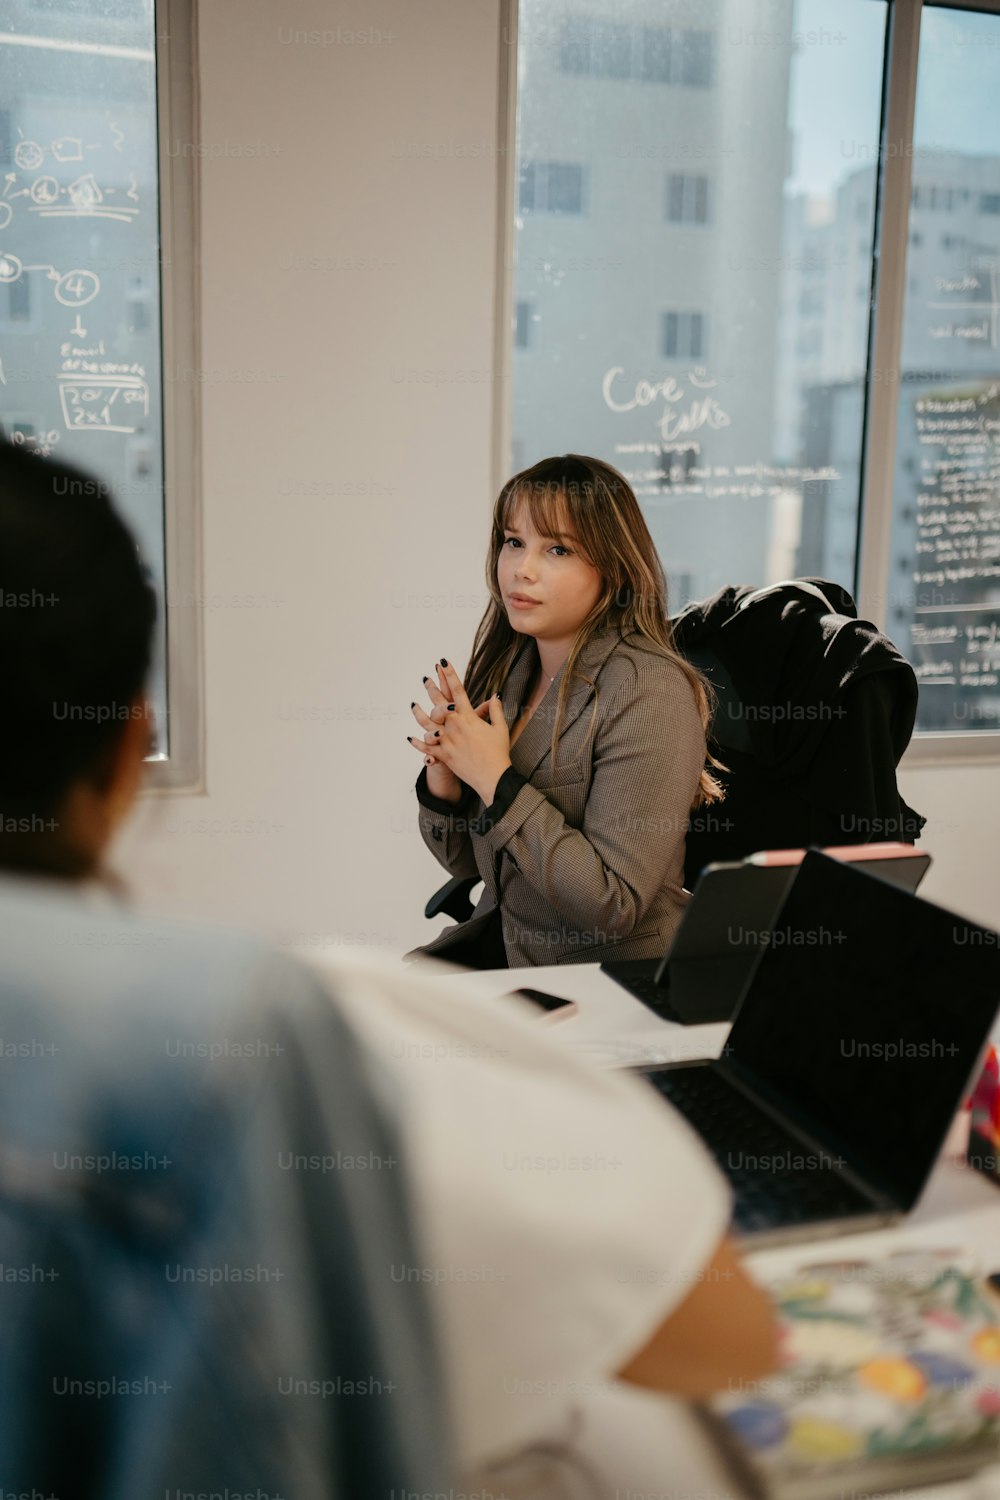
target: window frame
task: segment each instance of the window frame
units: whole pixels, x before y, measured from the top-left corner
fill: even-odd
[[[532,334],[532,325],[535,303],[527,299],[521,298],[515,300],[513,348],[522,354],[533,351],[535,344]],[[521,308],[524,309],[523,326],[521,319]],[[523,328],[523,339],[519,336]]]
[[[204,701],[200,454],[200,415],[196,381],[163,381],[162,425],[164,505],[166,646],[166,687],[169,718],[169,752],[147,761],[146,793],[204,793]],[[198,364],[200,228],[198,210],[199,175],[196,152],[168,155],[169,140],[198,141],[196,0],[154,0],[156,58],[160,228],[161,356],[164,368],[196,369]]]
[[[711,26],[680,23],[617,22],[613,14],[576,13],[561,18],[558,45],[558,71],[570,77],[600,79],[605,81],[665,85],[672,88],[711,88],[715,86],[717,70],[716,36]],[[609,42],[616,31],[626,34],[617,39],[626,43],[624,50],[629,55],[626,71],[609,71],[594,64],[603,55],[610,55],[610,48],[603,50],[600,44],[602,28]],[[697,42],[690,42],[688,38],[707,39],[707,56],[698,60],[708,63],[708,78],[694,80],[686,76],[697,53]],[[646,69],[647,42],[651,36],[658,36],[665,44],[665,49],[656,55],[656,61],[666,60],[665,76]],[[575,48],[583,65],[570,67],[565,64]],[[580,28],[577,37],[569,37],[574,28]]]
[[[711,180],[707,173],[690,172],[670,170],[665,174],[664,211],[664,223],[670,228],[699,230],[712,227]],[[674,217],[671,212],[675,191],[675,185],[679,185],[679,216]],[[698,217],[699,207],[704,208],[704,216]],[[692,210],[690,214],[685,213],[686,207]]]
[[[891,0],[888,9],[877,197],[878,235],[872,259],[870,285],[873,310],[869,332],[868,369],[899,369],[907,286],[912,182],[912,151],[921,20],[924,6],[1000,16],[1000,0],[941,0]],[[518,168],[516,158],[518,25],[518,0],[499,0],[498,164],[497,199],[498,220],[494,331],[497,365],[504,377],[496,383],[492,443],[492,467],[495,493],[507,477],[512,425],[513,338],[510,332],[514,298],[515,212],[518,201]],[[859,615],[885,629],[890,583],[894,472],[898,410],[898,382],[867,380],[861,454],[855,592]],[[1000,732],[958,730],[949,732],[915,731],[902,761],[903,768],[1000,762]]]
[[[670,308],[660,310],[660,335],[658,355],[661,360],[676,363],[686,363],[693,360],[700,361],[706,358],[708,316],[702,309]],[[675,319],[674,330],[677,349],[672,355],[667,349],[670,319]],[[698,349],[694,348],[696,327]]]
[[[587,217],[588,205],[588,172],[586,163],[551,159],[530,158],[520,162],[518,172],[517,202],[519,214],[550,215],[560,218],[575,219]],[[553,173],[560,170],[575,171],[579,173],[579,209],[569,209],[553,207],[551,201],[554,194],[551,186]],[[530,195],[521,193],[529,170],[531,189]],[[544,202],[539,207],[539,198],[544,196]],[[540,192],[543,184],[545,193]],[[530,196],[530,202],[525,201]]]

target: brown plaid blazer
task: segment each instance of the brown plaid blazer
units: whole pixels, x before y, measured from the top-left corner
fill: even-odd
[[[581,655],[568,697],[554,769],[550,749],[554,714],[564,666],[511,749],[512,766],[527,780],[492,825],[480,799],[470,788],[455,809],[446,813],[420,804],[419,825],[426,845],[450,876],[478,876],[486,887],[472,916],[406,956],[449,959],[449,950],[477,936],[499,906],[509,967],[662,957],[679,922],[687,897],[683,884],[685,832],[706,752],[706,741],[692,688],[678,666],[636,632],[623,638],[611,630],[594,638]],[[508,726],[516,723],[538,659],[534,640],[527,636],[501,691]]]

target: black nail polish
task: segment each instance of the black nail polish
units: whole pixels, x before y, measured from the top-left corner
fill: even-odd
[[[422,677],[422,681],[425,685],[428,681],[430,679],[426,676]]]
[[[443,667],[447,667],[448,664],[446,659],[442,658],[440,661],[440,665]]]
[[[416,706],[415,701],[411,701],[411,709],[412,709]]]
[[[438,731],[435,731],[435,737],[440,737],[440,730],[436,730]]]
[[[448,710],[453,711],[455,708],[455,704],[450,702],[447,706]]]

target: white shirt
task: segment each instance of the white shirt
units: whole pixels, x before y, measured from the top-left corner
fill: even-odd
[[[376,1086],[391,1088],[408,1151],[422,1266],[393,1268],[393,1277],[425,1281],[438,1323],[459,1462],[471,1471],[547,1438],[566,1437],[578,1399],[605,1388],[693,1288],[728,1228],[731,1192],[697,1136],[646,1082],[625,1073],[604,1071],[559,1046],[527,1002],[463,995],[450,967],[447,991],[425,964],[417,976],[394,961],[368,955],[332,960],[301,952],[323,975],[373,1060]]]

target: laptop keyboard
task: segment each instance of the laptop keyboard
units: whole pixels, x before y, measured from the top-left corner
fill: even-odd
[[[669,983],[656,983],[654,976],[659,967],[659,960],[626,961],[602,963],[602,970],[662,1018],[678,1022],[682,1020],[671,1001]]]
[[[873,1204],[839,1175],[828,1157],[813,1151],[760,1109],[713,1066],[661,1070],[645,1075],[657,1090],[671,1101],[697,1130],[734,1189],[734,1224],[738,1231],[747,1232],[873,1212]]]
[[[698,973],[700,960],[687,960],[680,979],[675,975],[672,984],[669,973],[665,982],[657,983],[653,976],[659,966],[657,962],[638,961],[602,964],[602,969],[659,1017],[685,1025],[704,1024],[731,1020],[746,978],[740,960],[706,958]]]
[[[669,986],[657,984],[653,978],[631,976],[624,978],[614,974],[612,976],[643,1003],[660,1016],[672,1020],[681,1020],[671,1002]]]

